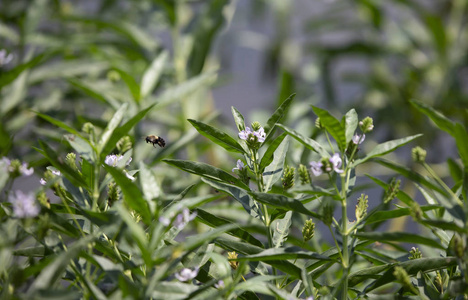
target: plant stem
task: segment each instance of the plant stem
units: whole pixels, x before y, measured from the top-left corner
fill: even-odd
[[[342,299],[346,300],[348,292],[348,282],[349,264],[348,241],[349,231],[348,233],[347,226],[348,221],[347,212],[347,192],[349,179],[350,169],[346,168],[345,176],[340,176],[342,185],[341,193],[342,213],[342,237],[343,257],[342,264],[344,269],[343,271],[344,281],[342,295]]]

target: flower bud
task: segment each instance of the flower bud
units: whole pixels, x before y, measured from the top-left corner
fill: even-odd
[[[87,135],[91,135],[93,134],[94,136],[95,129],[93,124],[89,122],[87,122],[83,124],[82,129],[83,132],[89,134]]]
[[[334,206],[330,204],[325,204],[327,205],[323,206],[323,211],[322,213],[323,217],[323,221],[325,225],[329,226],[331,225],[333,220]]]
[[[286,190],[290,189],[294,185],[295,169],[295,168],[287,166],[286,166],[284,170],[283,176],[282,179],[283,188]]]
[[[464,254],[464,247],[462,238],[457,234],[455,234],[452,239],[451,243],[450,247],[451,245],[452,250],[456,257],[461,258],[463,258]]]
[[[315,232],[315,223],[311,220],[313,219],[308,219],[310,220],[306,220],[303,228],[302,231],[303,238],[305,242],[309,241],[314,236]]]
[[[251,124],[253,131],[257,131],[261,128],[261,124],[257,121],[256,121]]]
[[[423,213],[421,209],[421,208],[418,203],[414,202],[411,203],[411,208],[410,213],[414,220],[417,222],[421,221],[423,217]]]
[[[412,291],[417,294],[418,294],[418,290],[416,290],[411,281],[410,277],[404,268],[400,267],[401,266],[396,266],[394,270],[393,274],[396,278],[398,282],[400,282],[403,286],[404,287]]]
[[[422,258],[422,254],[418,248],[414,247],[412,247],[410,251],[410,255],[411,254],[408,258],[411,260],[415,259],[419,259]]]
[[[112,182],[108,184],[108,197],[107,195],[108,206],[111,207],[115,202],[119,200],[120,196],[120,192],[118,187],[115,182]]]
[[[239,262],[237,261],[229,261],[229,263],[232,269],[236,270],[238,268],[239,264]],[[238,258],[238,254],[234,251],[232,252],[228,252],[228,259],[236,259]]]
[[[118,150],[120,154],[122,154],[126,152],[132,148],[132,144],[131,139],[129,136],[123,136],[116,144],[117,150]]]
[[[66,156],[65,160],[66,164],[72,168],[73,170],[78,171],[78,168],[76,164],[76,154],[74,153],[68,153]]]
[[[364,194],[360,194],[362,195],[357,199],[357,204],[355,210],[356,220],[360,220],[366,216],[367,215],[368,201],[368,196]]]
[[[418,147],[413,148],[411,153],[413,161],[417,163],[424,163],[426,158],[426,154],[427,154],[426,150],[422,149],[421,147],[417,146]]]
[[[367,117],[365,118],[359,122],[359,125],[362,132],[365,133],[372,131],[374,127],[373,123],[373,119],[369,117]]]
[[[318,129],[322,129],[324,128],[321,122],[319,116],[315,121],[315,125]]]
[[[396,180],[396,178],[393,178],[388,188],[385,193],[384,198],[384,203],[387,203],[393,200],[396,196],[398,194],[401,181],[402,180]]]
[[[43,206],[50,209],[50,199],[49,199],[44,191],[40,191],[37,195],[36,198],[39,203]]]
[[[110,70],[107,74],[107,79],[111,82],[116,82],[120,81],[121,77],[119,73],[118,72],[114,70]]]
[[[310,184],[311,180],[310,178],[310,174],[306,166],[302,164],[300,164],[298,169],[299,177],[301,184]]]

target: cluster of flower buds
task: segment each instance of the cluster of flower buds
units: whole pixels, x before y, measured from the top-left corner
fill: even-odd
[[[282,179],[282,184],[284,189],[287,190],[293,187],[294,183],[295,172],[295,168],[287,166],[286,166],[284,170],[283,176]]]
[[[364,194],[360,194],[362,195],[358,198],[357,203],[355,210],[356,220],[358,220],[358,221],[362,219],[367,215],[368,201],[368,196]]]
[[[299,179],[302,185],[306,184],[310,184],[311,180],[310,178],[310,174],[306,166],[302,164],[300,164],[298,168]]]
[[[34,173],[34,169],[32,168],[28,168],[28,164],[17,159],[11,160],[6,157],[3,157],[0,161],[1,165],[3,165],[4,171],[9,173],[10,178],[14,178],[22,176],[30,176]]]
[[[239,262],[237,261],[231,260],[233,261],[229,261],[229,263],[232,269],[236,270],[238,268],[239,264]],[[228,252],[227,258],[230,259],[236,259],[238,258],[238,254],[234,251],[232,252]]]
[[[119,152],[120,153],[122,154],[126,152],[132,148],[132,142],[130,137],[128,136],[124,136],[116,143],[116,147]]]
[[[394,270],[393,275],[396,277],[397,281],[401,283],[403,287],[404,287],[409,290],[410,290],[416,294],[418,294],[418,291],[413,285],[410,277],[404,268],[400,266],[396,266]]]
[[[418,147],[413,148],[411,153],[413,161],[417,163],[424,163],[426,158],[427,153],[426,150],[422,149],[421,147],[417,146]]]
[[[418,248],[414,247],[412,247],[410,251],[410,256],[407,258],[411,260],[415,259],[418,259],[422,258],[422,254]]]
[[[398,180],[395,178],[393,178],[386,191],[384,197],[384,203],[387,203],[393,200],[397,195],[398,194],[401,181],[402,180]]]
[[[315,223],[311,220],[313,219],[308,219],[310,220],[306,220],[304,226],[302,230],[302,234],[303,236],[304,242],[306,242],[313,238],[313,237],[315,233]]]

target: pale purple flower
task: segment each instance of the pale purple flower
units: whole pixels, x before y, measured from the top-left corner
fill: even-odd
[[[159,217],[159,222],[163,224],[164,226],[168,226],[170,223],[171,222],[169,218],[162,216]]]
[[[13,212],[16,217],[20,218],[24,218],[35,217],[39,214],[40,210],[40,206],[39,206],[35,197],[33,193],[26,194],[19,190],[9,195],[9,200],[12,204]]]
[[[117,165],[118,159],[117,155],[111,154],[113,155],[110,155],[106,156],[105,163],[110,166],[114,166],[115,167]]]
[[[329,159],[329,161],[332,165],[333,166],[333,170],[338,173],[343,173],[344,171],[340,169],[338,168],[340,168],[342,164],[342,160],[339,155],[340,154],[336,153]]]
[[[246,127],[245,130],[242,131],[238,134],[240,139],[245,140],[254,140],[256,136],[257,141],[261,143],[265,141],[265,137],[266,135],[263,127],[260,127],[260,129],[256,131],[253,132],[250,127]]]
[[[245,166],[243,162],[239,159],[237,162],[236,167],[232,169],[232,173],[233,172],[236,170],[242,171],[243,170]]]
[[[43,178],[40,179],[40,184],[42,185],[46,185],[46,180]]]
[[[61,172],[57,170],[51,170],[52,174],[53,174],[57,176],[61,176]]]
[[[5,65],[12,61],[13,57],[13,54],[7,54],[7,51],[5,49],[1,49],[3,50],[0,50],[0,66]]]
[[[364,134],[361,136],[357,134],[355,134],[352,139],[352,142],[357,145],[357,144],[361,144],[365,139],[365,134]]]
[[[312,161],[314,162],[310,162],[310,165],[312,173],[316,176],[320,176],[323,172],[322,167],[323,167],[323,163],[319,161],[319,162]]]
[[[257,137],[259,142],[264,142],[265,140],[265,134],[264,129],[263,127],[259,127],[261,128],[253,133],[253,134]]]
[[[174,222],[174,226],[178,229],[181,230],[191,221],[197,216],[197,213],[195,212],[191,214],[188,208],[184,208],[182,212],[176,216],[176,218]]]
[[[240,139],[245,140],[247,140],[250,134],[252,134],[252,130],[248,127],[246,127],[245,130],[241,131],[238,135]]]
[[[179,281],[184,282],[194,279],[198,274],[199,270],[199,267],[197,267],[193,270],[192,270],[188,268],[183,268],[180,272],[175,274],[175,276]]]
[[[11,165],[11,160],[6,157],[2,157],[2,160],[7,167]]]
[[[218,282],[214,284],[214,287],[218,289],[222,289],[226,286],[225,285],[223,280],[219,280]]]

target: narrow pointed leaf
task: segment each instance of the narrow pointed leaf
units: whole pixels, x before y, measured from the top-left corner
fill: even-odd
[[[369,240],[378,241],[383,243],[388,242],[400,242],[413,243],[425,245],[444,250],[446,249],[441,245],[440,245],[438,241],[416,234],[409,233],[405,232],[366,232],[364,233],[358,233],[353,236],[363,240]]]
[[[201,134],[227,150],[227,151],[240,153],[244,153],[243,149],[237,141],[227,134],[221,131],[216,128],[209,125],[192,119],[187,119],[197,130]]]
[[[357,160],[352,163],[352,167],[354,167],[365,162],[370,159],[376,157],[382,156],[393,151],[398,148],[408,143],[421,136],[423,135],[421,134],[411,136],[400,139],[389,141],[378,145],[370,152],[363,158]]]
[[[145,72],[142,78],[141,83],[141,98],[145,98],[152,93],[159,80],[164,68],[164,64],[165,64],[168,58],[168,51],[164,51],[155,58],[149,67]]]
[[[292,94],[285,100],[284,100],[278,108],[268,120],[266,125],[264,128],[267,137],[272,134],[274,130],[275,124],[279,123],[284,116],[287,112],[290,106],[296,95],[297,94]]]
[[[284,133],[283,134],[279,136],[274,140],[273,140],[264,154],[261,159],[259,167],[261,171],[263,171],[265,167],[269,165],[273,160],[274,154],[279,145],[281,144],[284,139],[287,135],[288,134]]]
[[[299,201],[294,199],[289,198],[285,196],[277,194],[271,194],[256,192],[250,192],[249,194],[256,200],[261,203],[268,205],[272,207],[288,211],[290,210],[310,216],[320,220],[323,218],[320,215],[305,208],[303,204]]]
[[[239,132],[245,130],[245,123],[243,115],[235,108],[232,105],[231,109],[233,117]]]
[[[107,127],[105,129],[101,135],[99,143],[99,150],[100,150],[105,147],[106,144],[109,140],[111,136],[114,131],[119,125],[127,111],[128,104],[124,102],[121,106],[115,113],[108,123]]]
[[[113,68],[113,70],[114,70],[120,74],[120,76],[125,83],[129,90],[134,100],[137,104],[140,100],[140,87],[133,76],[132,76],[123,70],[122,70],[118,68]]]
[[[314,112],[320,119],[321,123],[335,140],[341,152],[347,147],[346,141],[346,136],[345,129],[340,122],[327,111],[314,106],[312,106]]]
[[[274,233],[272,239],[274,247],[277,248],[281,247],[287,238],[289,234],[289,229],[292,223],[291,220],[292,215],[292,211],[287,211],[283,218],[280,218],[276,219],[271,223],[270,227],[270,231]]]
[[[265,169],[263,175],[264,187],[265,191],[269,191],[272,187],[281,177],[283,172],[285,161],[286,155],[288,151],[289,145],[289,139],[285,138],[274,152],[274,156],[273,160]]]
[[[429,117],[437,126],[439,128],[447,132],[453,136],[454,127],[455,125],[450,119],[446,118],[443,114],[424,103],[418,101],[412,100],[408,101],[417,109],[422,113]]]
[[[314,140],[304,136],[301,134],[281,124],[280,124],[275,125],[279,127],[282,129],[287,133],[297,140],[303,144],[309,149],[320,154],[323,157],[328,157],[330,156],[326,150],[317,142]]]
[[[347,146],[352,139],[356,131],[358,123],[358,116],[355,110],[356,109],[351,109],[351,110],[347,112],[342,121],[342,125],[345,129],[346,143]]]

